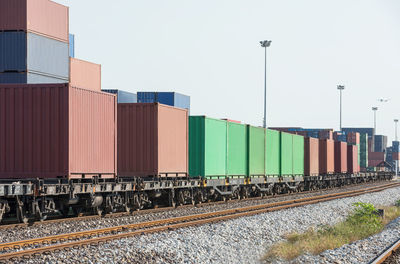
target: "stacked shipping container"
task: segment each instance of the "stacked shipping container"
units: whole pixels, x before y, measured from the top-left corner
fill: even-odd
[[[190,111],[190,97],[179,93],[173,92],[138,92],[137,95],[137,102],[140,103],[160,103],[172,106],[186,109]]]
[[[128,92],[116,89],[104,89],[101,91],[105,92],[110,93],[117,95],[117,99],[118,103],[137,103],[137,95],[133,93]]]

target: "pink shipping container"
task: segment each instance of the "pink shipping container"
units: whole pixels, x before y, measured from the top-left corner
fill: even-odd
[[[97,92],[71,87],[67,84],[17,84],[15,85],[0,85],[0,178],[89,178],[96,176],[103,178],[116,177],[116,96],[111,94]]]
[[[333,138],[333,131],[327,130],[322,130],[324,131],[320,131],[319,134],[319,138],[322,139],[328,139],[332,140]]]
[[[91,90],[101,92],[101,65],[73,58],[70,58],[70,84],[74,87],[78,87]]]
[[[358,162],[358,147],[355,145],[348,145],[347,148],[348,152],[347,153],[348,163],[347,161],[348,173],[349,173],[355,174],[353,173],[358,173],[360,172],[360,168]]]
[[[131,104],[126,103],[124,104],[118,104],[118,173],[120,177],[126,177],[139,176],[143,177],[152,176],[166,176],[170,177],[183,176],[187,176],[188,172],[188,112],[186,109],[176,108],[169,106],[156,103],[145,103]]]
[[[336,173],[347,173],[347,161],[348,163],[347,156],[347,151],[348,153],[347,147],[347,143],[345,142],[339,142],[339,141],[334,143],[335,145],[335,170]]]
[[[68,7],[62,5],[48,0],[0,0],[0,31],[13,31],[17,30],[30,32],[34,33],[65,42],[69,42],[69,11]]]
[[[335,170],[334,165],[334,142],[333,140],[325,139],[320,139],[319,142],[319,170],[321,175],[326,174],[330,174],[334,173]]]
[[[307,138],[307,136],[304,140],[304,171],[305,175],[310,176],[317,176],[319,173],[319,140],[315,138]]]
[[[351,144],[354,144],[359,145],[360,143],[360,133],[356,132],[349,132],[347,135],[347,142]]]
[[[371,160],[384,160],[385,158],[385,153],[383,152],[370,152],[368,155],[368,159]]]

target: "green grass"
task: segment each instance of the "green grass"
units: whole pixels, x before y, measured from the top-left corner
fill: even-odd
[[[326,226],[316,229],[310,229],[304,233],[293,233],[286,236],[286,241],[281,242],[271,247],[264,257],[264,261],[272,262],[276,259],[280,259],[291,260],[307,252],[316,255],[328,249],[334,249],[349,243],[366,238],[381,231],[389,223],[394,219],[400,216],[400,207],[396,206],[384,207],[385,212],[384,217],[377,216],[377,210],[372,204],[364,203],[354,203],[355,208],[353,213],[347,217],[345,221],[339,223],[333,226]]]

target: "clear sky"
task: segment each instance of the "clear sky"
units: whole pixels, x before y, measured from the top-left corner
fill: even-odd
[[[191,114],[233,119],[256,125],[262,125],[263,107],[264,53],[258,42],[264,39],[272,39],[272,45],[268,50],[267,113],[267,126],[291,126],[339,128],[339,95],[336,84],[345,84],[343,126],[373,126],[372,106],[379,106],[376,132],[394,137],[394,118],[400,118],[400,7],[400,0],[170,0],[57,0],[57,2],[70,6],[70,31],[76,35],[76,57],[102,64],[102,88],[113,88],[131,91],[177,91],[191,96]],[[376,100],[381,97],[390,98],[389,102],[382,104]]]

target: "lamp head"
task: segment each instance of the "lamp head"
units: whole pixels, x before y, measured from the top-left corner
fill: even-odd
[[[259,42],[260,43],[262,47],[269,47],[270,46],[272,41],[267,40],[264,40]]]

